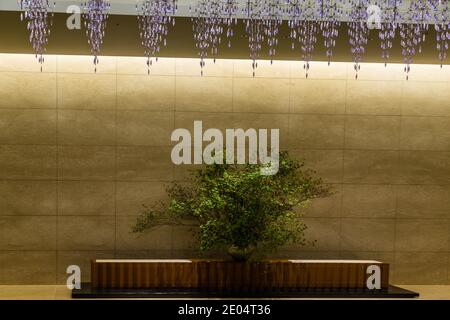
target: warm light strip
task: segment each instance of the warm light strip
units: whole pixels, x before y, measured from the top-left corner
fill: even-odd
[[[192,263],[192,261],[190,260],[176,260],[169,259],[165,260],[97,260],[94,262],[99,263]]]
[[[158,260],[149,259],[141,260],[136,259],[134,260],[114,260],[96,260],[95,263],[192,263],[192,260],[182,260],[170,259],[164,260],[166,259]],[[294,263],[338,263],[359,264],[381,264],[381,261],[369,260],[288,260],[289,262]]]
[[[44,73],[72,73],[95,74],[92,65],[92,57],[87,55],[47,55],[43,68]],[[100,56],[101,62],[98,66],[99,73],[147,75],[146,57],[114,56]],[[200,75],[199,58],[168,58],[162,57],[151,67],[150,75],[193,76]],[[216,77],[251,77],[252,68],[251,61],[244,59],[217,59],[215,64],[208,59],[204,73],[205,77],[211,76]],[[275,60],[272,66],[269,60],[260,60],[260,65],[256,73],[256,77],[269,78],[294,78],[299,79],[304,78],[303,62],[291,60]],[[326,61],[313,61],[310,68],[311,80],[317,79],[354,80],[353,64],[349,62],[332,62],[329,67]],[[360,80],[405,80],[403,71],[404,65],[400,63],[389,63],[386,68],[383,63],[378,63],[361,62]],[[0,53],[0,72],[10,72],[14,71],[27,72],[40,72],[40,65],[36,62],[34,54],[10,53]],[[446,82],[450,81],[450,65],[444,65],[442,70],[438,64],[413,64],[411,73],[410,81],[433,81]]]
[[[378,261],[372,260],[289,260],[289,262],[294,263],[339,263],[358,264],[379,264],[383,263]]]

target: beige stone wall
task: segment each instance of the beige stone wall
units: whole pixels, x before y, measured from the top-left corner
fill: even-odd
[[[309,80],[304,79],[301,62],[261,62],[255,80],[251,76],[250,62],[223,60],[208,65],[203,78],[199,76],[198,61],[189,59],[162,59],[152,69],[152,75],[147,77],[144,58],[102,58],[98,74],[93,74],[92,57],[48,57],[43,74],[32,56],[0,55],[0,284],[35,284],[64,283],[67,264],[82,265],[84,281],[89,277],[89,259],[112,257],[178,258],[191,256],[189,228],[163,228],[138,239],[129,233],[131,225],[142,204],[164,198],[164,182],[186,178],[186,169],[173,166],[170,160],[170,132],[177,127],[192,128],[193,120],[203,120],[205,127],[226,128],[280,128],[282,147],[303,158],[328,182],[334,185],[336,193],[332,198],[315,201],[305,216],[310,238],[318,240],[315,247],[287,248],[278,254],[295,258],[374,258],[392,263],[394,283],[429,284],[449,284],[450,185],[450,67],[414,65],[409,82],[405,81],[401,65],[363,65],[358,82],[354,80],[351,64],[333,63],[330,68],[323,63],[313,63]]]

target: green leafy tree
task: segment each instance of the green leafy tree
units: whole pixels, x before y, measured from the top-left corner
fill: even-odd
[[[170,200],[169,204],[160,202],[144,209],[133,228],[133,232],[140,233],[159,225],[172,224],[182,224],[187,220],[195,220],[199,226],[197,237],[200,250],[234,247],[238,249],[257,248],[267,252],[289,243],[306,244],[305,231],[307,227],[302,221],[299,208],[308,206],[311,200],[320,197],[325,197],[331,194],[329,186],[324,184],[320,178],[316,177],[313,171],[305,168],[304,162],[291,158],[287,152],[281,152],[278,173],[274,175],[262,175],[260,170],[264,165],[237,165],[219,164],[209,165],[192,173],[192,180],[190,184],[172,183],[166,190]]]

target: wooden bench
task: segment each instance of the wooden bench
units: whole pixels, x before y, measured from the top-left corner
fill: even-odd
[[[367,288],[367,279],[371,274],[367,272],[369,267],[375,265],[380,268],[381,284],[381,289],[387,289],[389,285],[389,265],[378,261],[342,260],[272,260],[242,263],[230,261],[206,260],[94,260],[91,264],[91,286],[95,289],[128,289],[197,290],[211,292],[283,291],[301,289],[363,289]]]

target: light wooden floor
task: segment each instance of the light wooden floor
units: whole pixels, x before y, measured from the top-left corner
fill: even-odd
[[[42,286],[22,286],[0,286],[0,300],[28,300],[32,299],[43,300],[60,300],[71,299],[70,292],[65,286],[56,286],[52,285]],[[450,285],[400,285],[402,288],[418,292],[420,293],[420,299],[430,300],[431,299],[439,299],[450,300]]]

